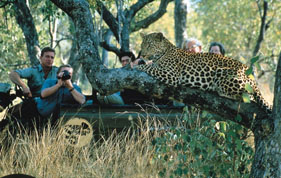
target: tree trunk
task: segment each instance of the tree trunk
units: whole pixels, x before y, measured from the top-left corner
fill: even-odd
[[[278,65],[276,75],[275,87],[274,96],[274,106],[273,111],[272,118],[274,122],[274,132],[266,137],[261,136],[259,132],[254,132],[255,136],[255,148],[256,150],[251,172],[251,177],[256,178],[281,178],[281,136],[280,138],[281,132],[281,54],[280,52]]]
[[[110,29],[108,29],[104,36],[104,40],[106,43],[110,45],[113,33],[112,32]],[[108,51],[103,48],[102,51],[102,63],[106,66],[108,66]]]
[[[78,46],[75,34],[75,28],[71,18],[69,18],[69,24],[70,22],[69,31],[72,37],[72,44],[69,57],[68,63],[73,67],[73,71],[78,71],[81,66],[81,64],[78,59]],[[78,72],[74,72],[76,73],[73,73],[72,80],[76,82],[78,81],[79,76]]]
[[[185,0],[175,0],[174,16],[175,30],[175,35],[176,45],[177,47],[181,47],[184,39],[186,35],[186,22],[187,10],[187,6],[186,2],[183,1]]]
[[[14,9],[17,22],[21,28],[24,34],[27,48],[28,54],[32,65],[36,65],[39,64],[40,48],[39,43],[38,36],[33,20],[33,18],[27,5],[25,0],[16,0],[13,5],[13,9]]]
[[[70,55],[68,63],[72,66],[73,70],[74,71],[78,71],[81,66],[81,65],[77,59],[78,59],[78,54],[77,43],[75,39],[72,42],[71,50],[70,51]],[[73,73],[72,80],[76,82],[78,81],[79,75],[78,77],[78,72],[74,72],[76,73]]]

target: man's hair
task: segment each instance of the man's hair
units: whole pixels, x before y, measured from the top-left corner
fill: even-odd
[[[224,56],[225,54],[225,49],[223,45],[224,44],[222,44],[218,42],[211,42],[210,44],[209,51],[210,53],[211,48],[214,46],[218,46],[222,55]]]
[[[131,58],[131,62],[135,61],[135,56],[132,52],[128,51],[130,52],[122,52],[117,56],[119,57],[119,61],[121,62],[121,58],[125,56],[127,56]]]
[[[182,44],[182,49],[187,49],[187,45],[188,43],[193,41],[194,43],[195,41],[195,45],[198,46],[202,46],[202,43],[198,40],[195,38],[189,38],[185,40],[184,40]]]
[[[57,74],[61,72],[61,69],[65,67],[71,68],[73,67],[69,64],[64,64],[60,66],[59,67],[57,71]]]
[[[41,51],[41,57],[43,57],[45,52],[54,52],[55,54],[55,50],[53,48],[49,47],[44,47]]]

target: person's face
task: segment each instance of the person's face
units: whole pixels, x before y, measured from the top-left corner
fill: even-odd
[[[43,56],[40,56],[41,63],[42,67],[52,67],[54,61],[55,53],[50,51],[51,52],[44,52]]]
[[[200,53],[201,51],[201,46],[196,45],[196,42],[194,41],[192,41],[187,44],[187,49],[186,50],[191,53]]]
[[[122,66],[123,67],[130,63],[131,59],[129,56],[124,56],[121,58],[121,62]]]
[[[221,54],[221,52],[219,46],[212,46],[209,52],[211,53],[220,54]]]

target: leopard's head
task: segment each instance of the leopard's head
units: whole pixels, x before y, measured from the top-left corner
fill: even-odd
[[[163,35],[162,33],[152,33],[145,35],[141,33],[142,40],[141,49],[141,53],[145,60],[146,59],[156,61],[162,56],[166,53],[165,52],[169,49],[169,47],[173,46]]]

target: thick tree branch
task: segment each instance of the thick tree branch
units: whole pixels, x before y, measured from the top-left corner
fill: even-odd
[[[103,19],[105,22],[109,27],[113,33],[117,41],[119,41],[119,30],[118,23],[117,19],[113,16],[111,12],[109,11],[108,10],[101,1],[98,0],[97,2],[96,0],[98,8],[97,9],[98,13],[103,17]]]
[[[126,16],[131,20],[135,15],[138,11],[148,4],[154,1],[155,0],[138,0],[138,2],[134,4],[130,7],[130,10],[126,12]]]
[[[123,68],[119,69],[106,70],[102,71],[95,76],[98,80],[99,93],[100,92],[106,95],[114,92],[122,90],[124,88],[128,88],[137,90],[149,96],[159,97],[180,100],[189,105],[192,105],[200,108],[217,114],[229,120],[231,120],[251,129],[260,129],[262,130],[265,125],[272,125],[272,120],[268,120],[269,116],[263,111],[254,103],[242,103],[219,96],[215,93],[206,92],[201,90],[182,87],[177,88],[169,87],[164,84],[159,82],[150,76],[145,73],[138,71],[130,69]],[[237,120],[237,115],[240,114],[241,120]]]
[[[169,3],[173,1],[174,0],[161,0],[160,6],[159,7],[157,11],[146,18],[140,21],[135,23],[135,24],[131,26],[131,32],[134,32],[139,30],[143,28],[147,28],[148,26],[156,21],[163,16],[166,12],[167,7]]]
[[[107,50],[108,51],[114,52],[117,56],[118,54],[119,56],[120,52],[119,48],[118,48],[115,46],[109,44],[105,42],[100,42],[100,46]]]
[[[33,19],[25,0],[17,0],[13,5],[17,22],[21,28],[24,34],[27,48],[30,60],[32,65],[40,64],[38,59],[40,52],[40,50],[38,36],[33,20]]]

